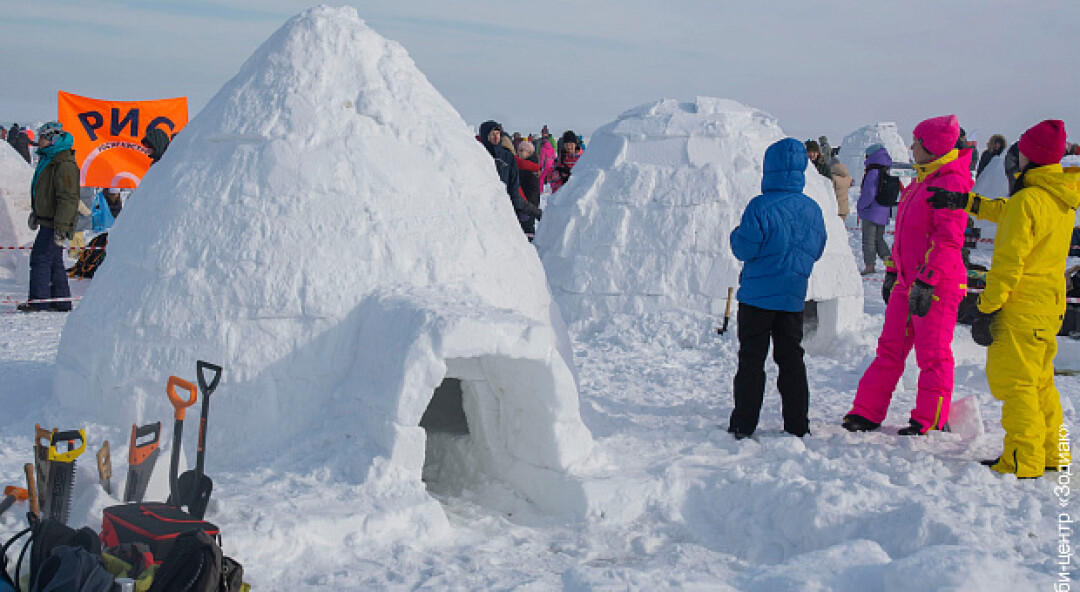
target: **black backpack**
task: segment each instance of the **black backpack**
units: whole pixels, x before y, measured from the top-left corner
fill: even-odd
[[[877,191],[875,195],[875,201],[882,206],[891,207],[895,207],[898,203],[902,187],[898,177],[888,173],[888,169],[882,167],[879,170],[879,174],[877,186]]]
[[[50,554],[43,562],[33,581],[30,592],[111,592],[113,588],[114,578],[106,569],[100,554],[93,553],[80,546],[59,546],[54,548]]]
[[[15,535],[3,545],[2,550],[5,564],[7,552],[20,537],[30,534],[15,562],[14,577],[12,583],[15,590],[20,590],[18,582],[24,557],[29,548],[30,554],[30,589],[35,591],[39,573],[42,567],[51,556],[54,549],[65,546],[83,549],[91,555],[100,557],[100,541],[96,533],[88,527],[75,530],[55,519],[39,519],[31,513],[27,513],[31,525]]]
[[[224,557],[219,546],[204,530],[194,529],[182,533],[178,536],[155,574],[149,592],[238,592],[242,589],[243,567],[229,557]]]
[[[68,272],[69,277],[73,277],[92,278],[105,258],[108,239],[108,232],[99,235],[92,239],[85,250],[83,249],[76,263]]]

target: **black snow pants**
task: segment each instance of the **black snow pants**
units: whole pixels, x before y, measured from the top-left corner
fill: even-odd
[[[737,312],[737,333],[739,341],[738,368],[734,380],[734,408],[730,418],[729,431],[746,436],[752,434],[757,427],[766,384],[765,363],[771,339],[773,348],[773,357],[779,369],[777,385],[781,397],[784,431],[801,437],[809,432],[808,417],[808,386],[801,342],[803,335],[803,312],[775,311],[740,303]]]

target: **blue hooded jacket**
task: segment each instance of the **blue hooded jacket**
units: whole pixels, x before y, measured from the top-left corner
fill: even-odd
[[[786,138],[771,145],[765,153],[761,194],[750,201],[738,226],[731,232],[730,243],[734,256],[744,263],[737,298],[739,302],[765,309],[795,312],[803,311],[809,277],[814,264],[823,254],[827,236],[821,209],[815,201],[802,193],[805,183],[805,171],[809,163],[804,143],[792,138]]]

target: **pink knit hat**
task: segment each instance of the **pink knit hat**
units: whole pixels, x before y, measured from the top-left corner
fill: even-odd
[[[947,115],[927,119],[919,123],[913,131],[913,136],[920,141],[927,151],[937,156],[943,156],[955,148],[961,130],[956,115]]]
[[[1060,120],[1045,120],[1028,129],[1021,137],[1019,141],[1019,151],[1033,163],[1042,166],[1060,162],[1065,152],[1066,134],[1064,122]]]

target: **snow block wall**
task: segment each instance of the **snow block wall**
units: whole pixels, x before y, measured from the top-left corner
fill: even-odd
[[[325,466],[335,478],[358,482],[429,508],[421,513],[443,517],[421,480],[426,456],[468,457],[476,479],[495,479],[549,511],[581,512],[585,503],[574,483],[574,468],[591,454],[592,438],[581,420],[569,339],[547,287],[540,260],[523,235],[491,159],[457,112],[429,83],[403,49],[366,26],[353,8],[316,7],[299,14],[270,37],[177,137],[162,161],[149,171],[110,233],[108,257],[79,307],[70,316],[59,347],[54,395],[62,404],[106,423],[172,421],[164,386],[170,374],[193,381],[198,358],[224,366],[224,374],[213,400],[208,462],[234,468],[267,466],[308,474]],[[460,384],[468,434],[428,439],[420,423],[436,389],[449,379]]]
[[[837,157],[850,171],[854,180],[856,190],[861,184],[863,175],[865,171],[865,149],[874,144],[881,144],[886,148],[894,163],[911,163],[909,147],[910,140],[906,140],[899,132],[894,122],[882,122],[876,124],[868,125],[858,129],[844,137]]]
[[[0,247],[24,247],[32,245],[37,232],[29,230],[27,222],[31,209],[30,194],[33,175],[33,169],[8,143],[0,141]],[[29,251],[0,249],[0,278],[22,278],[24,282],[28,272],[28,263]]]
[[[549,283],[567,322],[612,313],[634,314],[678,308],[722,317],[729,287],[737,287],[741,265],[730,251],[729,238],[750,199],[761,193],[762,161],[766,147],[785,136],[773,116],[730,100],[700,97],[691,103],[665,99],[630,110],[596,131],[567,185],[551,197],[535,242],[547,272]],[[854,327],[861,316],[862,285],[830,182],[807,164],[805,193],[821,205],[829,237],[824,256],[814,267],[807,298],[818,302],[819,331],[834,333]]]

